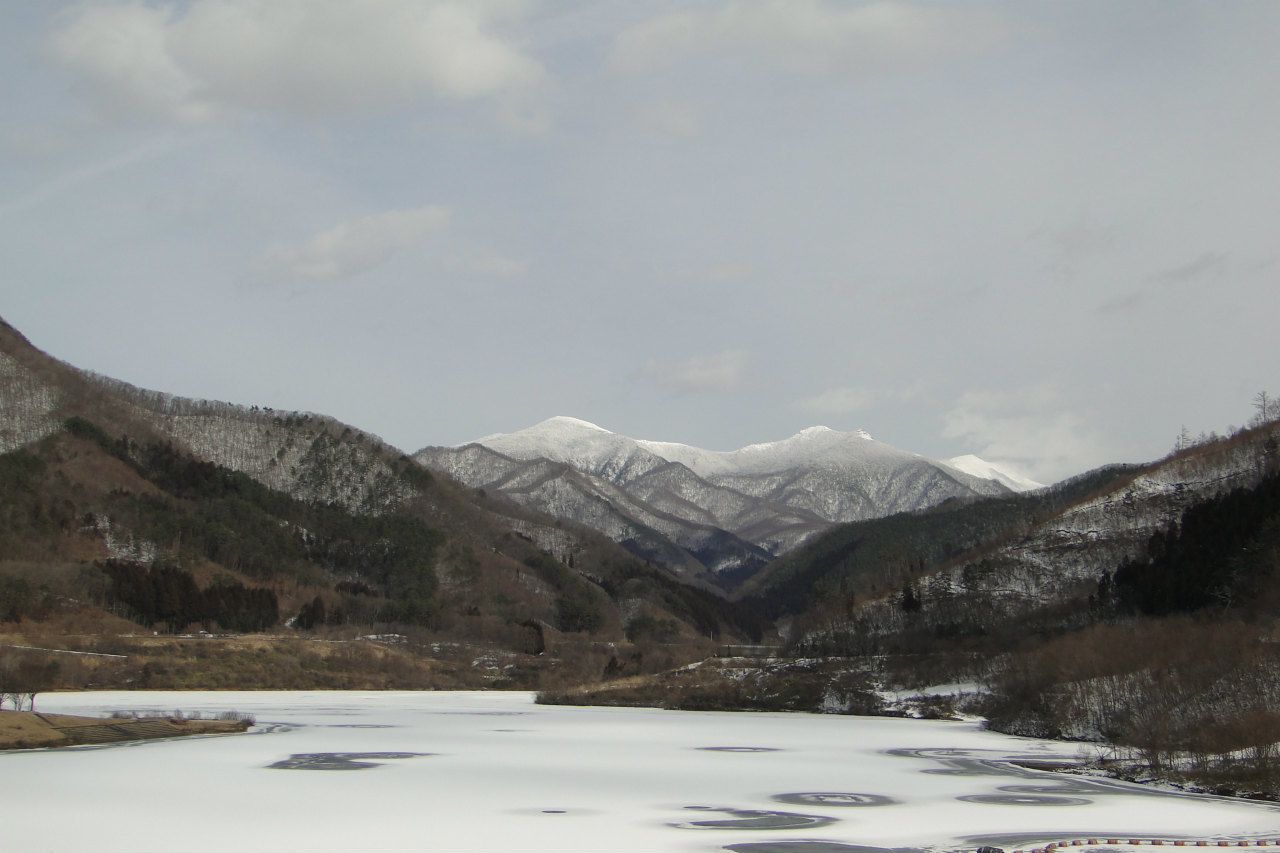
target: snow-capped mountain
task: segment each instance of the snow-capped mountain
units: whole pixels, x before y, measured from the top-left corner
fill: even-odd
[[[947,537],[948,551],[959,545],[960,553],[942,553],[935,543],[917,542],[907,559],[919,559],[923,574],[912,579],[924,615],[912,630],[925,631],[971,617],[1010,626],[1049,625],[1073,609],[1116,606],[1114,576],[1126,563],[1158,556],[1179,533],[1189,511],[1228,496],[1244,497],[1280,471],[1280,419],[1177,450],[1161,460],[1139,465],[1108,465],[1026,495],[1025,503],[1000,501],[1006,506],[960,507],[954,514],[941,509],[929,519],[934,529],[955,531]],[[795,592],[794,578],[804,577],[808,585],[842,586],[867,599],[853,611],[849,626],[832,630],[825,620],[808,632],[816,647],[834,648],[827,641],[843,632],[862,644],[868,635],[889,634],[902,629],[905,614],[902,596],[889,592],[902,583],[900,570],[864,559],[874,548],[875,531],[865,531],[800,549],[748,581],[749,593],[771,601]],[[1206,547],[1201,558],[1210,563],[1243,565],[1251,555],[1268,553],[1265,536],[1259,536],[1257,545],[1222,555]],[[1213,617],[1227,612],[1233,593],[1227,579],[1211,593],[1223,601]],[[811,604],[803,594],[791,598],[794,613]],[[1162,582],[1190,587],[1196,581],[1166,577]],[[984,516],[958,517],[968,509],[992,510]],[[1274,510],[1259,510],[1256,521],[1260,528]]]
[[[924,508],[951,498],[1005,494],[1013,488],[993,475],[985,477],[875,441],[866,431],[844,432],[814,426],[784,440],[751,445],[734,451],[713,451],[675,443],[632,439],[579,419],[555,416],[522,431],[487,436],[457,448],[424,448],[414,458],[471,486],[499,492],[512,500],[590,525],[653,560],[661,545],[673,543],[710,572],[750,571],[830,525]]]
[[[471,442],[518,460],[544,459],[570,466],[581,472],[603,477],[615,483],[626,482],[665,464],[666,459],[644,448],[641,443],[578,418],[557,416],[515,433],[489,435]]]
[[[1044,488],[1047,484],[1040,483],[1010,470],[998,466],[971,454],[945,459],[947,465],[969,475],[981,478],[994,480],[1001,483],[1011,490],[1021,492]]]

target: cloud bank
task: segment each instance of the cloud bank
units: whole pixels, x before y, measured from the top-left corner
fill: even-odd
[[[319,117],[369,111],[390,104],[429,97],[457,101],[504,96],[535,86],[544,73],[541,65],[497,32],[506,3],[407,0],[197,0],[189,5],[126,3],[76,6],[61,15],[46,42],[47,54],[69,74],[100,117],[145,117],[189,126],[229,121],[247,112],[265,110]]]
[[[995,464],[1005,464],[1042,482],[1051,482],[1081,470],[1081,465],[1096,466],[1115,459],[1110,456],[1114,451],[1106,437],[1090,426],[1089,420],[1071,408],[1071,404],[1059,390],[1048,382],[1029,387],[1002,391],[980,390],[964,392],[944,418],[943,436],[962,440],[977,455]]]

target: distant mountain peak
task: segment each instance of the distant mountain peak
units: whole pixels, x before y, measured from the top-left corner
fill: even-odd
[[[944,461],[946,465],[969,475],[998,482],[1014,491],[1029,491],[1046,487],[1045,485],[972,454],[965,454]]]
[[[823,425],[815,425],[801,430],[792,438],[808,438],[830,436],[839,436],[854,437],[866,440],[874,440],[870,433],[864,429],[859,429],[848,432],[842,432]]]
[[[603,436],[614,435],[611,431],[585,420],[568,416],[558,415],[546,419],[534,425],[513,433],[495,433],[463,443],[487,445],[491,442],[503,442],[515,437],[535,440],[540,439],[567,440],[582,436]]]
[[[516,502],[592,526],[641,555],[673,567],[694,566],[713,575],[725,570],[748,571],[832,524],[919,509],[956,497],[1008,494],[1008,486],[876,441],[864,429],[846,432],[820,425],[808,427],[787,438],[719,452],[683,444],[633,439],[574,417],[556,416],[514,433],[485,436],[462,448],[424,448],[414,458],[473,487],[495,491]],[[477,452],[482,447],[494,452],[492,456]]]
[[[598,425],[585,420],[570,416],[557,415],[549,418],[532,428],[545,427],[560,427],[596,431],[603,433],[612,434],[612,432]]]

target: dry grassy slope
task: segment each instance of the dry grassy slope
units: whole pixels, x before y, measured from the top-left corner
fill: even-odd
[[[373,515],[392,508],[421,518],[448,535],[435,570],[440,581],[437,635],[464,643],[487,643],[518,653],[529,644],[520,622],[532,619],[551,626],[556,620],[556,594],[522,563],[544,550],[595,578],[608,579],[619,567],[635,562],[624,549],[594,531],[476,491],[423,470],[394,450],[350,427],[319,416],[173,398],[86,373],[42,353],[0,319],[0,452],[40,446],[50,482],[59,484],[40,499],[70,508],[75,513],[53,540],[43,539],[0,555],[0,570],[48,587],[64,601],[57,618],[93,621],[92,614],[80,614],[71,603],[93,604],[75,584],[79,566],[114,555],[165,556],[175,543],[141,543],[119,520],[105,517],[100,508],[109,492],[156,497],[157,488],[90,438],[79,438],[62,431],[68,417],[85,418],[113,440],[123,435],[136,445],[169,444],[198,458],[239,470],[267,485],[300,498]],[[604,622],[586,642],[623,640],[624,622],[638,617],[678,625],[672,640],[695,642],[700,631],[651,592],[627,592],[615,603],[597,589]],[[264,581],[276,591],[284,619],[320,594],[334,604],[333,579],[313,573]],[[284,671],[273,664],[239,681],[270,687],[265,671],[299,684],[353,686],[362,682],[349,667],[341,678]],[[192,557],[183,563],[203,587],[217,574],[252,585],[265,583],[226,566]],[[392,682],[480,684],[472,675],[440,679],[414,664],[414,673]],[[596,676],[612,656],[606,654],[577,677]],[[199,685],[198,674],[173,672],[171,681]]]
[[[148,719],[105,719],[22,711],[0,711],[0,750],[108,743],[207,734],[221,734],[246,731],[250,723],[238,720],[181,720],[164,718]]]
[[[96,442],[62,433],[45,442],[41,456],[49,461],[47,479],[60,482],[56,490],[44,492],[44,501],[71,507],[62,531],[0,556],[0,571],[28,578],[33,587],[45,587],[67,602],[94,603],[101,594],[100,585],[86,591],[78,576],[82,564],[133,553],[167,555],[175,543],[142,543],[120,520],[108,520],[103,510],[109,494],[162,495],[152,483],[102,449]],[[435,629],[440,636],[467,642],[494,642],[517,651],[525,647],[528,629],[511,625],[533,619],[551,626],[557,621],[557,591],[521,561],[539,552],[529,532],[538,532],[532,521],[515,519],[520,532],[495,530],[493,521],[462,502],[463,512],[453,509],[454,520],[467,513],[462,523],[442,524],[451,538],[441,551],[436,569],[440,585]],[[182,564],[202,588],[221,575],[249,586],[268,585],[278,594],[282,616],[289,617],[318,595],[335,602],[331,580],[290,574],[267,580],[237,572],[233,567],[190,556]],[[677,622],[682,618],[664,607],[661,600],[641,594],[625,595],[612,604],[602,590],[594,590],[603,617],[594,640],[621,641],[625,619],[641,616]],[[588,566],[626,558],[615,545],[589,533],[581,537],[565,524],[544,523],[541,533],[558,555],[573,554],[577,563]],[[495,546],[480,548],[470,545],[458,530],[469,523],[476,538],[489,538]],[[676,632],[691,639],[696,631],[684,625]],[[129,632],[130,628],[115,626],[115,633]],[[78,521],[92,516],[93,525]]]

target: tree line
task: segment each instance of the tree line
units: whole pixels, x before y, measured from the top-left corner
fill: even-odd
[[[149,566],[115,559],[96,564],[110,581],[107,593],[108,607],[147,627],[163,625],[170,631],[180,631],[193,624],[201,624],[207,631],[215,627],[226,631],[249,632],[264,630],[277,624],[280,617],[277,596],[273,590],[259,587],[250,588],[233,579],[222,577],[204,589],[200,589],[189,572],[171,565],[159,564]]]
[[[1178,524],[1150,537],[1144,557],[1126,562],[1115,570],[1113,586],[1120,605],[1131,612],[1157,616],[1193,612],[1208,608],[1257,610],[1259,604],[1272,598],[1269,583],[1275,576],[1280,548],[1280,474],[1273,474],[1251,489],[1238,488],[1186,509]]]
[[[199,557],[266,581],[285,575],[307,576],[313,566],[344,579],[371,585],[391,601],[379,615],[383,620],[427,625],[436,611],[437,582],[434,567],[447,536],[420,518],[403,511],[375,515],[353,513],[340,506],[302,501],[263,485],[246,474],[193,458],[167,442],[139,445],[126,437],[114,440],[84,418],[68,419],[67,431],[94,440],[161,490],[157,496],[114,493],[108,497],[107,512],[139,535],[168,549],[178,563]]]

